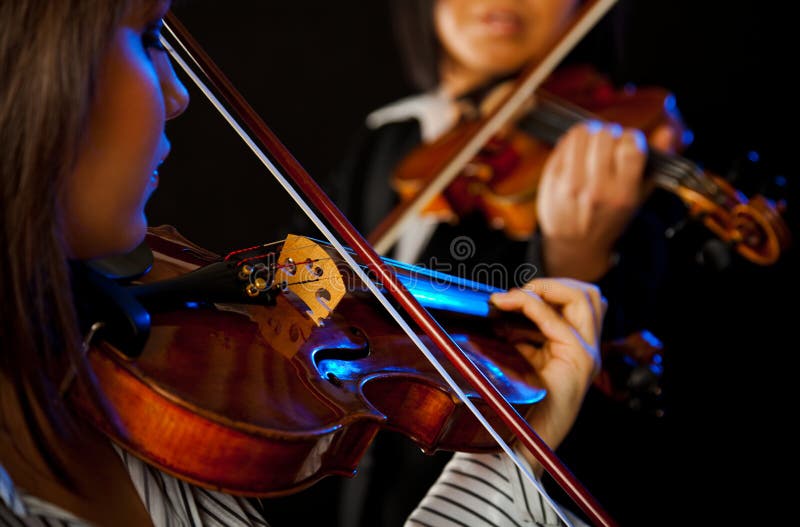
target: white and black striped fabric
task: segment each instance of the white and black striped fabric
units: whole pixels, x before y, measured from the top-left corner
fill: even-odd
[[[118,449],[134,484],[151,517],[154,527],[269,527],[262,514],[246,499],[204,489],[187,483],[166,474]],[[0,466],[0,526],[25,527],[86,527],[90,525],[66,511],[16,489],[6,471]]]
[[[525,479],[519,469],[505,456],[494,454],[471,454],[457,453],[448,464],[440,477],[406,523],[406,527],[553,527],[565,525],[532,484]],[[262,514],[246,499],[203,489],[167,475],[118,449],[134,484],[151,517],[155,527],[269,527]],[[0,464],[0,527],[88,527],[87,523],[57,507],[19,491]],[[563,510],[573,527],[585,527],[585,523]]]
[[[552,527],[565,525],[532,483],[527,480],[517,466],[506,455],[492,454],[471,454],[457,453],[448,463],[437,481],[420,504],[405,523],[406,527]],[[562,508],[562,512],[574,527],[585,526],[583,522]]]
[[[83,527],[88,525],[65,510],[32,496],[27,495],[17,489],[5,469],[0,464],[0,526],[19,527]]]

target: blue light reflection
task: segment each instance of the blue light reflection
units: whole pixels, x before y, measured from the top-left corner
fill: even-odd
[[[397,276],[400,281],[424,307],[475,316],[487,316],[489,312],[489,298],[492,293],[504,291],[502,289],[427,269],[388,259],[386,261],[398,271]]]

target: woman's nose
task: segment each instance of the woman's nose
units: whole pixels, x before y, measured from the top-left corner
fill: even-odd
[[[189,103],[190,97],[187,89],[177,75],[168,56],[164,55],[164,64],[159,72],[165,105],[166,119],[169,120],[179,116],[185,111]]]

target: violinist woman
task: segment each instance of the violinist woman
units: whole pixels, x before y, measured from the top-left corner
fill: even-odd
[[[536,201],[538,229],[529,239],[512,239],[490,226],[480,212],[462,217],[453,225],[421,214],[400,236],[392,254],[398,259],[471,278],[490,276],[499,287],[510,287],[535,275],[565,276],[598,283],[608,295],[610,308],[603,336],[617,338],[648,327],[654,306],[654,293],[663,276],[663,226],[646,210],[640,210],[646,193],[643,175],[649,144],[667,151],[679,146],[676,121],[669,120],[647,134],[612,123],[586,122],[575,125],[558,141],[543,165]],[[415,147],[434,141],[479,110],[483,99],[501,82],[514,77],[524,66],[538,62],[567,26],[581,4],[578,0],[401,0],[395,3],[394,24],[410,78],[421,92],[370,113],[364,131],[335,177],[340,203],[363,231],[371,232],[399,201],[389,182],[396,167]],[[376,480],[372,484],[365,473],[345,491],[345,503],[366,492],[365,501],[377,510],[411,507],[438,471],[439,463],[424,459],[401,438],[386,438],[375,445],[372,467]],[[629,445],[641,437],[630,421],[643,419],[612,408],[609,415],[603,400],[594,427],[587,427],[575,448],[609,447],[602,459],[625,459]],[[624,470],[626,461],[618,463],[624,490],[618,496],[606,487],[600,493],[621,516],[636,507],[629,498],[642,483]],[[382,473],[415,474],[409,478],[421,482],[417,488],[383,479]],[[604,481],[600,474],[591,474],[597,483]],[[485,272],[502,266],[503,273]]]
[[[0,240],[4,248],[0,265],[0,360],[0,522],[4,525],[138,526],[149,525],[267,525],[263,517],[247,500],[193,486],[165,474],[115,446],[75,413],[61,392],[62,382],[71,375],[94,396],[94,402],[113,424],[116,411],[104,400],[85,355],[85,328],[73,304],[80,292],[71,285],[71,265],[81,261],[129,252],[144,239],[146,228],[145,205],[159,183],[158,169],[171,149],[165,134],[165,122],[181,114],[188,103],[187,91],[175,74],[160,40],[161,19],[170,6],[169,0],[18,0],[0,3],[0,209]],[[604,305],[596,287],[568,281],[551,280],[531,283],[530,288],[497,295],[493,300],[500,309],[520,311],[539,324],[550,339],[541,350],[524,349],[539,370],[550,396],[531,419],[541,435],[555,447],[571,426],[597,365],[597,346]],[[517,515],[526,514],[522,503]]]

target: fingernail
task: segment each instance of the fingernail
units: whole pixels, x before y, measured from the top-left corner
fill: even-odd
[[[587,128],[589,132],[593,134],[598,132],[600,131],[602,127],[602,123],[600,121],[596,120],[590,120],[585,124],[587,124]]]
[[[501,303],[505,301],[507,297],[507,293],[505,292],[499,292],[497,293],[493,293],[490,297],[489,301],[491,302],[489,303],[496,303],[500,302]]]
[[[636,143],[637,148],[642,151],[647,151],[647,143],[646,139],[644,135],[641,131],[637,129],[638,130],[634,130],[633,136]]]

